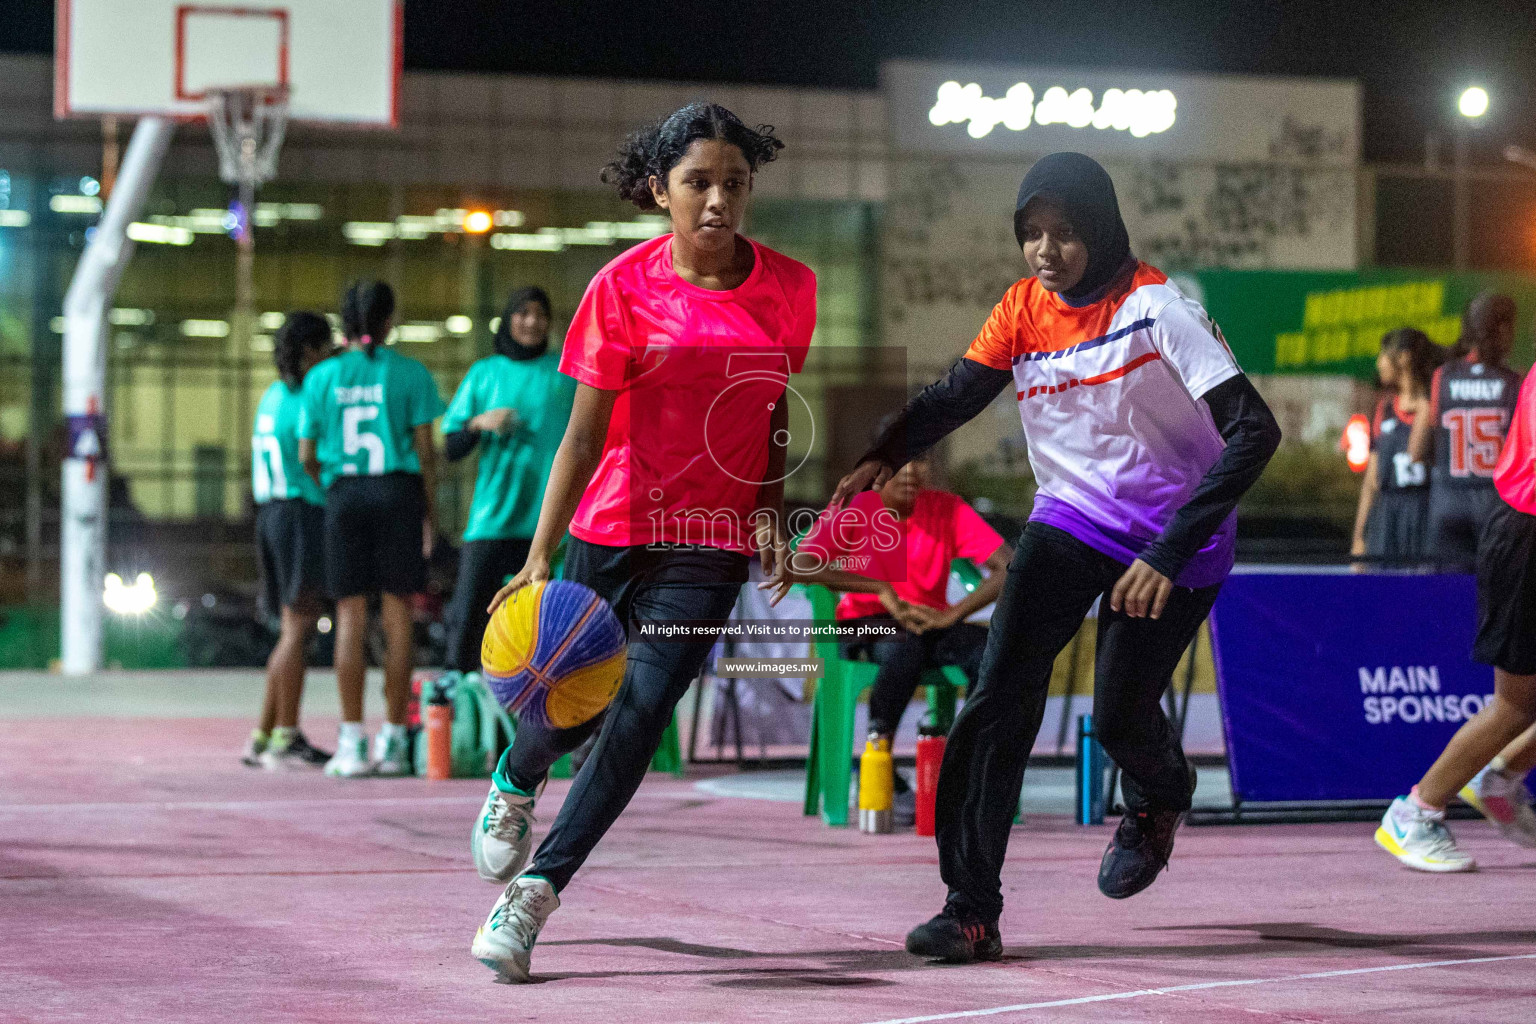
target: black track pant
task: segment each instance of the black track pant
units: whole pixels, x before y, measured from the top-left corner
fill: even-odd
[[[913,699],[925,670],[950,665],[960,667],[972,683],[976,680],[987,637],[987,627],[963,622],[945,629],[913,634],[897,626],[898,634],[893,638],[857,638],[842,645],[845,658],[865,656],[879,667],[869,698],[869,726],[871,731],[890,736],[895,734],[906,709]],[[884,614],[851,620],[844,625],[896,627],[895,619]]]
[[[1041,724],[1054,660],[1079,629],[1095,598],[1105,596],[1099,610],[1094,700],[1094,727],[1107,752],[1121,768],[1127,804],[1134,809],[1189,809],[1190,801],[1186,758],[1159,701],[1173,670],[1214,603],[1220,585],[1194,590],[1176,586],[1161,619],[1136,619],[1108,610],[1108,593],[1127,567],[1054,527],[1032,522],[1025,527],[993,616],[977,685],[971,692],[949,736],[938,783],[936,828],[942,874],[952,905],[986,920],[995,920],[1002,910],[1001,871],[1029,753]]]
[[[532,543],[526,539],[470,540],[464,543],[455,588],[446,613],[447,639],[445,667],[463,672],[479,671],[481,646],[485,629],[489,620],[488,605],[507,577],[521,571]]]
[[[699,673],[718,635],[675,640],[639,638],[631,631],[623,683],[605,714],[583,726],[555,731],[522,724],[504,762],[504,774],[523,790],[535,786],[559,757],[574,750],[601,725],[596,743],[577,775],[551,830],[538,848],[527,873],[547,878],[557,891],[562,890],[625,807],[642,782],[678,702]],[[562,575],[589,587],[608,600],[623,623],[681,621],[725,625],[748,573],[747,556],[706,547],[664,550],[596,545],[571,539]]]

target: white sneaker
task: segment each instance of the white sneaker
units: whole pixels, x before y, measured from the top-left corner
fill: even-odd
[[[1459,850],[1452,835],[1443,823],[1444,811],[1425,811],[1406,797],[1400,796],[1389,807],[1375,833],[1375,842],[1404,864],[1417,870],[1440,873],[1474,871],[1477,865],[1472,857]]]
[[[407,743],[407,734],[403,731],[392,732],[387,735],[382,731],[376,735],[373,747],[374,773],[381,776],[397,777],[415,774]]]
[[[535,803],[543,788],[542,783],[531,797],[517,792],[504,792],[493,782],[472,832],[471,843],[472,856],[477,872],[482,879],[504,885],[519,874],[527,862],[532,846]]]
[[[1532,798],[1522,778],[1512,777],[1485,766],[1459,794],[1461,798],[1498,826],[1503,835],[1518,845],[1527,848],[1536,848],[1536,812],[1532,808]]]
[[[530,980],[529,968],[532,948],[547,918],[561,904],[549,881],[539,877],[521,876],[511,882],[494,906],[486,922],[477,932],[472,945],[472,954],[498,975],[496,981],[504,983],[524,983]]]
[[[325,765],[324,772],[327,776],[351,778],[370,775],[373,771],[373,765],[367,757],[367,736],[359,736],[352,740],[339,738],[336,752]]]

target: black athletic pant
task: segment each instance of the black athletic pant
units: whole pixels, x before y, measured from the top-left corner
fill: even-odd
[[[869,729],[884,735],[895,735],[906,708],[910,705],[925,670],[947,665],[959,666],[973,683],[977,678],[987,636],[987,627],[962,622],[946,629],[914,634],[897,626],[898,634],[895,638],[866,638],[862,635],[842,645],[845,657],[866,656],[879,667],[869,698]],[[888,627],[897,625],[895,619],[887,615],[874,615],[852,620],[847,625]]]
[[[1159,700],[1177,663],[1214,603],[1220,585],[1194,590],[1176,586],[1161,619],[1132,618],[1108,609],[1108,593],[1127,567],[1056,528],[1031,521],[1023,532],[992,619],[978,684],[971,691],[949,736],[937,788],[936,828],[942,874],[952,906],[986,920],[996,920],[1002,909],[1000,874],[1029,754],[1042,720],[1054,660],[1078,630],[1096,597],[1105,596],[1099,610],[1093,711],[1095,729],[1107,752],[1121,768],[1126,801],[1132,809],[1189,809],[1191,798],[1187,761]]]
[[[507,577],[520,571],[526,560],[531,543],[528,539],[469,540],[463,545],[455,588],[446,613],[447,638],[445,667],[463,672],[479,671],[481,644],[489,616],[486,608]]]
[[[534,787],[558,758],[574,750],[601,724],[596,744],[577,775],[552,828],[539,847],[526,873],[545,877],[557,891],[562,890],[625,807],[642,782],[678,702],[701,669],[719,634],[714,630],[707,636],[673,640],[637,638],[631,631],[624,680],[612,704],[599,719],[579,727],[556,731],[521,724],[505,761],[505,775],[521,789]],[[607,600],[624,623],[686,620],[724,625],[748,576],[747,556],[704,546],[659,550],[595,545],[572,538],[568,545],[563,576],[590,587]]]

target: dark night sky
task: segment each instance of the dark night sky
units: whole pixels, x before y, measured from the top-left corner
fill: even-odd
[[[423,68],[873,88],[882,59],[906,57],[1135,69],[1335,76],[1361,79],[1365,86],[1366,157],[1375,160],[1420,160],[1425,132],[1454,118],[1455,97],[1466,83],[1484,84],[1495,99],[1478,149],[1491,154],[1506,141],[1536,147],[1536,2],[1384,2],[1288,0],[1261,2],[1101,2],[1005,3],[994,0],[860,3],[796,0],[694,2],[558,0],[533,3],[483,0],[407,0],[405,58],[407,68]],[[52,51],[52,0],[0,0],[0,49]]]

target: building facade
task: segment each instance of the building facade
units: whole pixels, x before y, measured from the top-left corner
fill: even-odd
[[[393,282],[401,299],[396,343],[432,368],[445,398],[488,344],[501,299],[516,286],[539,283],[553,295],[559,332],[593,273],[627,246],[665,230],[662,222],[620,202],[598,176],[627,132],[695,98],[724,103],[750,122],[772,124],[788,148],[756,177],[751,234],[813,267],[821,280],[814,356],[801,388],[819,429],[797,432],[807,470],[789,482],[791,496],[814,502],[864,436],[876,408],[959,355],[1005,286],[1026,272],[1011,233],[1012,199],[1024,167],[1041,153],[1072,148],[1098,157],[1113,173],[1137,253],[1176,274],[1214,268],[1340,270],[1423,258],[1422,238],[1377,226],[1380,195],[1400,193],[1396,178],[1360,167],[1359,87],[1347,82],[894,63],[876,91],[848,91],[412,72],[403,76],[399,130],[378,133],[290,126],[275,181],[262,189],[254,215],[256,311],[250,326],[233,316],[235,245],[228,233],[229,200],[206,129],[181,126],[142,223],[134,228],[138,246],[113,309],[108,408],[116,510],[149,522],[228,524],[235,544],[249,515],[249,428],[256,399],[273,378],[270,334],[292,308],[332,312],[348,279],[369,274]],[[130,125],[54,121],[50,59],[0,54],[0,451],[0,557],[27,564],[28,594],[47,583],[57,505],[59,332],[62,297]],[[952,455],[961,462],[991,459],[1016,429],[1008,413],[957,440]],[[461,467],[443,483],[448,516],[464,515],[472,467]],[[491,231],[470,235],[462,226],[467,210],[491,213]],[[1448,179],[1412,169],[1401,180],[1449,190]],[[1479,250],[1507,263],[1517,257],[1489,245]]]

